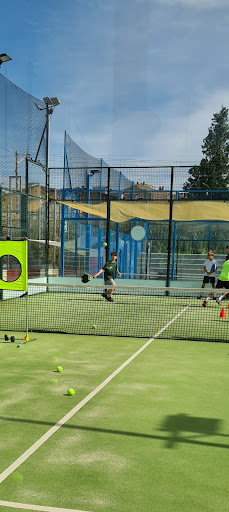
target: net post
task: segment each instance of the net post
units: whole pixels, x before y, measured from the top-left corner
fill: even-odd
[[[26,336],[28,336],[28,291],[27,289],[26,298]]]

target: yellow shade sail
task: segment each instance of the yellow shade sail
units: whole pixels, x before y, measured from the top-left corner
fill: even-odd
[[[115,222],[120,223],[136,218],[147,220],[151,220],[160,221],[169,219],[169,201],[152,201],[148,202],[144,201],[118,201],[110,201],[110,219]],[[196,221],[203,220],[229,221],[229,202],[225,201],[180,201],[178,200],[173,202],[173,213],[172,217],[174,221]],[[57,202],[69,207],[89,214],[98,217],[106,219],[107,217],[107,203],[93,204],[78,203],[69,201],[59,201]]]

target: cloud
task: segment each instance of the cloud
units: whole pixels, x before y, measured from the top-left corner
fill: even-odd
[[[149,158],[156,162],[178,160],[198,161],[201,157],[201,144],[208,131],[213,113],[219,111],[222,103],[227,106],[229,102],[227,87],[228,80],[227,51],[228,44],[227,17],[215,9],[229,5],[227,0],[142,0],[131,1],[111,0],[108,12],[101,14],[107,3],[99,0],[100,12],[93,8],[93,0],[77,0],[77,6],[64,9],[64,25],[61,8],[52,20],[52,13],[45,18],[51,29],[39,43],[36,58],[40,57],[41,62],[37,69],[36,94],[40,91],[51,96],[57,95],[62,100],[51,122],[50,153],[63,164],[63,133],[65,129],[86,152],[109,161],[109,158]]]
[[[181,5],[185,7],[194,7],[200,9],[205,8],[203,9],[209,8],[207,9],[213,8],[228,7],[228,0],[157,0],[158,2],[159,3],[168,5],[172,6]]]
[[[198,163],[202,157],[202,153],[201,146],[204,138],[207,136],[213,114],[220,111],[222,104],[229,107],[229,89],[224,89],[200,98],[198,106],[196,103],[190,106],[189,112],[184,111],[182,115],[174,115],[173,108],[169,114],[166,108],[161,110],[160,115],[154,111],[147,112],[142,110],[125,114],[119,119],[99,127],[97,131],[91,130],[87,130],[84,135],[92,155],[97,157],[104,158],[108,163],[113,159],[131,159],[137,161],[144,160],[148,160],[156,165],[161,162],[171,164],[177,162],[189,163],[191,164]],[[74,141],[87,150],[83,145],[79,139],[79,135],[76,131],[72,131],[71,135]]]
[[[210,127],[213,114],[220,111],[222,104],[229,107],[229,89],[220,90],[202,99],[202,106],[197,108],[187,116],[187,112],[177,117],[169,117],[166,121],[166,128],[163,122],[162,129],[154,136],[148,138],[145,144],[146,152],[151,158],[156,160],[179,161],[194,163],[198,162],[203,157],[201,147],[203,140],[208,135],[208,128]]]

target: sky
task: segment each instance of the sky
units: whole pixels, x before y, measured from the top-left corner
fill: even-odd
[[[229,36],[229,0],[64,0],[41,0],[37,3],[32,0],[12,0],[1,5],[0,53],[7,53],[13,60],[1,66],[1,73],[27,92],[41,99],[45,96],[57,96],[62,102],[55,110],[50,123],[50,162],[57,166],[63,164],[64,130],[86,152],[111,164],[127,161],[147,161],[153,164],[166,163],[194,164],[199,162],[202,156],[201,145],[208,132],[213,114],[221,109],[222,105],[229,107],[229,75],[228,58]]]

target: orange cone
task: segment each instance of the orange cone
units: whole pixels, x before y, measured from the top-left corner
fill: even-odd
[[[224,307],[222,307],[220,314],[220,318],[226,318],[226,316]]]

